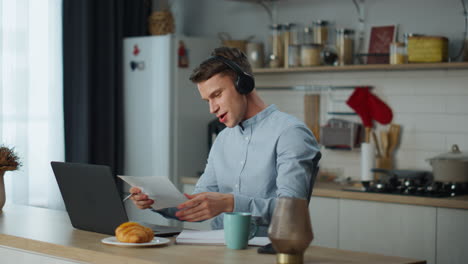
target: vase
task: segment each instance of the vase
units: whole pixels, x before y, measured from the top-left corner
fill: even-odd
[[[308,201],[304,199],[285,197],[279,197],[277,201],[274,211],[271,223],[268,230],[268,235],[277,254],[277,264],[300,264],[304,263],[304,252],[310,244],[313,239],[313,233],[308,208]]]
[[[5,171],[0,171],[0,211],[1,211],[5,203],[6,198],[5,193],[4,177]]]

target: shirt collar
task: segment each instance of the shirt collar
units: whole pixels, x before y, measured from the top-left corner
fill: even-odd
[[[260,122],[261,121],[267,117],[273,112],[278,110],[276,106],[277,105],[272,104],[254,116],[242,122],[238,125],[240,130],[243,130],[251,126],[256,123]]]

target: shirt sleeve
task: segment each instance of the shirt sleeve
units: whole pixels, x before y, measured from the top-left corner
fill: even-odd
[[[276,177],[272,176],[272,180],[276,181],[277,190],[276,197],[269,198],[259,198],[251,197],[239,194],[234,194],[234,211],[251,211],[253,216],[257,217],[257,222],[264,225],[269,225],[276,203],[277,197],[291,197],[307,199],[308,191],[310,185],[312,174],[313,169],[317,166],[313,160],[319,151],[318,145],[312,133],[304,126],[298,125],[287,128],[283,131],[277,140],[276,153],[276,167],[277,173]]]

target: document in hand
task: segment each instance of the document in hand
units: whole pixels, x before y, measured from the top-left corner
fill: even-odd
[[[137,187],[141,189],[143,193],[147,194],[149,198],[154,200],[155,202],[151,207],[156,210],[167,208],[174,207],[188,200],[173,184],[167,177],[160,177],[154,176],[146,177],[128,176],[124,176],[118,175],[118,177],[125,181],[133,187]]]
[[[176,238],[176,244],[195,244],[216,245],[225,245],[224,230],[196,231],[198,230],[183,230]],[[271,243],[268,237],[255,237],[248,241],[248,245],[253,246],[263,246]]]

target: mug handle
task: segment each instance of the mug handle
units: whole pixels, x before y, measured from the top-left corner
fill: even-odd
[[[251,221],[251,225],[250,232],[248,240],[253,239],[251,238],[255,237],[256,234],[258,230],[258,227],[256,223],[252,222]]]

